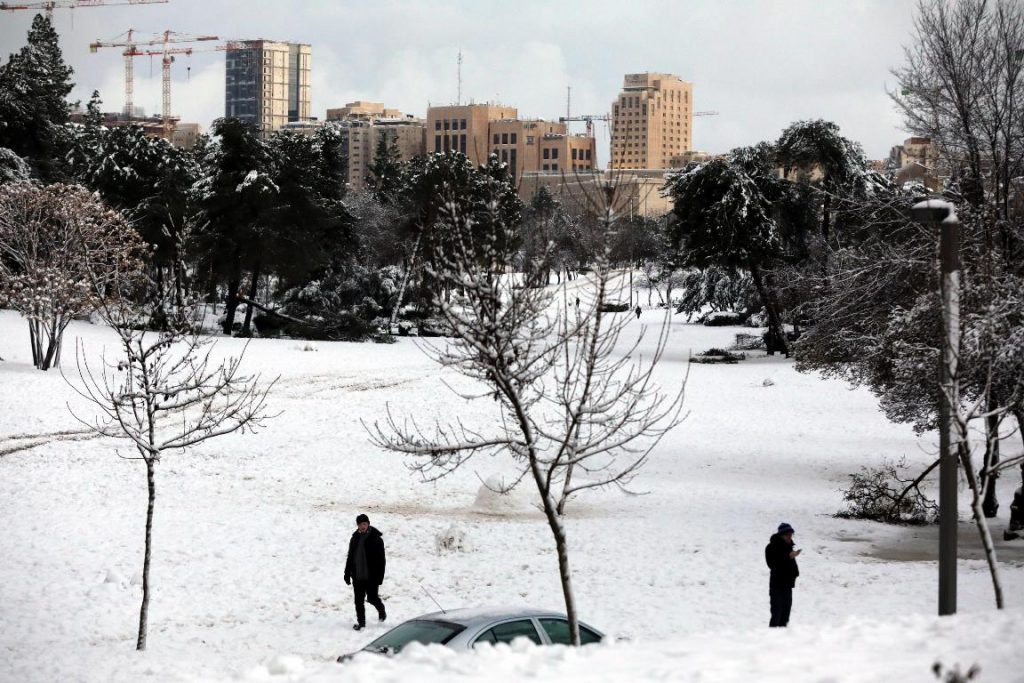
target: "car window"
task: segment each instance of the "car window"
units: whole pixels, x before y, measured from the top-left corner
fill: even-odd
[[[427,644],[435,643],[444,644],[466,628],[462,625],[453,622],[424,620],[411,620],[398,626],[372,642],[363,649],[376,652],[396,653],[409,643],[416,642]]]
[[[479,642],[506,643],[511,643],[516,637],[525,637],[537,644],[541,644],[541,639],[534,626],[532,621],[528,619],[524,619],[500,624],[494,627],[477,638],[473,645]]]
[[[566,619],[553,618],[541,618],[540,622],[546,633],[553,644],[571,645],[571,640],[568,622]],[[597,633],[581,625],[580,627],[580,635],[581,645],[592,644],[590,643],[600,642],[601,638]]]

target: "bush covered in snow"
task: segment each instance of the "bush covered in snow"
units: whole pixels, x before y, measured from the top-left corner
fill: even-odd
[[[403,274],[398,267],[392,266],[376,269],[352,263],[340,268],[328,270],[323,276],[304,285],[291,288],[284,293],[281,311],[295,320],[291,320],[267,314],[257,316],[257,326],[263,335],[278,333],[303,338],[329,340],[361,340],[377,336],[381,331],[376,321],[391,314]]]
[[[908,479],[899,472],[905,469],[905,461],[897,463],[887,462],[876,468],[862,468],[861,473],[850,474],[851,486],[843,491],[843,499],[847,507],[836,514],[840,518],[863,519],[896,524],[924,525],[937,522],[938,505],[919,490],[919,479]]]

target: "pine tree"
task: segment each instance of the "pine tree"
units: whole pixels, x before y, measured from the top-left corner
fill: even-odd
[[[42,15],[37,15],[28,34],[27,43],[18,53],[12,54],[6,64],[0,65],[0,147],[7,147],[31,163],[37,175],[45,181],[57,180],[62,176],[61,151],[64,136],[62,127],[68,120],[68,107],[66,98],[74,85],[70,80],[73,70],[64,63],[58,41],[58,36],[49,19]]]
[[[382,128],[377,131],[377,141],[373,163],[369,165],[366,181],[368,187],[378,201],[385,204],[395,201],[402,182],[402,164],[400,151],[395,133]]]

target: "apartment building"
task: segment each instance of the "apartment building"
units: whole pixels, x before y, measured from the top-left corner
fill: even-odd
[[[514,181],[518,182],[526,172],[571,173],[595,168],[597,163],[596,144],[593,137],[569,134],[565,124],[537,119],[520,119],[515,108],[487,104],[429,108],[427,119],[427,150],[433,152],[453,150],[463,153],[476,165],[484,164],[491,153],[507,164]]]
[[[352,188],[357,190],[364,189],[369,168],[373,161],[381,135],[396,143],[402,162],[426,154],[426,127],[423,120],[395,109],[385,107],[383,103],[358,101],[327,110],[328,124],[337,126],[342,135],[342,150],[348,160],[347,181]]]
[[[440,152],[452,150],[466,155],[474,165],[484,164],[492,150],[490,128],[492,122],[504,120],[515,120],[518,116],[517,108],[487,103],[483,104],[455,105],[428,108],[427,117],[427,152]]]
[[[673,74],[647,73],[625,75],[622,90],[612,105],[611,118],[611,152],[610,169],[662,169],[671,167],[672,159],[692,149],[692,133],[693,111],[692,84]]]
[[[311,118],[310,84],[311,80],[311,49],[310,45],[262,40],[232,42],[226,52],[225,116],[237,118],[257,126],[265,135],[277,130],[289,122],[306,121]]]

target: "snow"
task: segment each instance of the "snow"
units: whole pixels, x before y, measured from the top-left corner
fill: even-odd
[[[187,454],[169,453],[157,467],[149,650],[135,652],[146,495],[143,466],[117,457],[125,445],[89,436],[66,409],[87,410],[59,373],[32,370],[25,322],[9,310],[0,315],[0,538],[0,681],[313,681],[563,680],[806,681],[932,680],[931,663],[982,665],[981,681],[1023,681],[1024,545],[997,541],[1009,609],[997,614],[977,537],[961,500],[960,616],[936,619],[936,529],[891,527],[834,517],[848,474],[890,458],[927,465],[937,439],[885,421],[870,393],[794,371],[786,358],[756,357],[734,365],[692,365],[686,397],[687,420],[658,446],[630,494],[595,491],[570,504],[567,525],[581,618],[622,641],[575,651],[517,645],[458,655],[441,648],[410,648],[392,661],[362,655],[340,669],[336,655],[356,651],[385,630],[374,622],[363,634],[352,631],[351,590],[342,583],[343,561],[356,514],[365,511],[388,545],[388,573],[381,592],[388,605],[389,625],[437,609],[421,585],[447,609],[507,604],[562,610],[556,559],[543,517],[529,497],[501,504],[481,493],[481,482],[514,476],[504,459],[477,460],[439,483],[421,483],[402,458],[373,448],[362,425],[390,411],[421,420],[457,416],[471,426],[491,424],[493,401],[465,402],[443,385],[467,388],[466,380],[436,369],[410,338],[387,345],[319,342],[313,354],[293,340],[252,340],[243,367],[281,378],[271,396],[270,411],[282,413],[257,435],[225,436]],[[792,522],[802,554],[791,629],[770,631],[763,547],[777,523]],[[666,385],[682,380],[690,353],[729,345],[740,328],[699,326],[678,315],[658,379]],[[81,339],[91,357],[115,348],[113,334],[99,326],[74,322],[64,348]],[[455,531],[469,541],[462,552],[438,552],[438,539]],[[1008,475],[999,481],[1002,526],[1017,478]],[[246,340],[221,339],[216,353],[238,353]],[[70,353],[64,371],[74,375]]]

